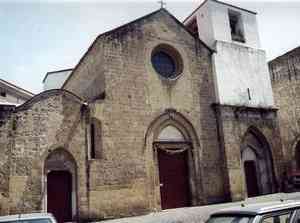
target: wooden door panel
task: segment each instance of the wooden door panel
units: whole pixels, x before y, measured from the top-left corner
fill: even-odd
[[[187,159],[187,151],[181,153],[173,154],[169,154],[162,150],[158,150],[159,174],[160,181],[161,187],[160,186],[161,194],[161,201],[162,209],[168,209],[172,208],[185,207],[190,205],[189,192],[188,170]]]
[[[65,171],[51,171],[47,176],[47,211],[53,214],[57,220],[58,223],[62,223],[66,221],[71,221],[72,219],[72,176],[69,172]]]
[[[247,191],[248,193],[248,197],[258,196],[259,195],[259,191],[258,184],[256,168],[255,161],[245,161],[244,164],[244,168],[246,181]]]

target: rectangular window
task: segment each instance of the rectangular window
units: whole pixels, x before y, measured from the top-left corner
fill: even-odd
[[[233,41],[236,41],[240,42],[245,43],[244,32],[243,28],[242,17],[240,13],[235,11],[229,10],[228,14],[229,16],[229,22],[231,33],[231,37]]]
[[[91,148],[90,155],[91,159],[95,159],[96,155],[95,154],[95,126],[93,122],[91,125],[91,133],[90,131],[91,137]]]

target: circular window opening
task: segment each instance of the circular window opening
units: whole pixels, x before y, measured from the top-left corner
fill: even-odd
[[[151,60],[153,66],[156,72],[162,76],[162,77],[170,79],[173,79],[180,75],[182,71],[182,60],[180,54],[173,48],[169,46],[165,45],[160,45],[154,49],[152,53]]]

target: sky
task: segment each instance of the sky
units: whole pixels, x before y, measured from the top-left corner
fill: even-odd
[[[160,8],[158,0],[0,0],[0,78],[8,81],[34,93],[42,92],[42,80],[47,72],[56,70],[73,68],[93,41],[99,34],[117,27]],[[233,1],[225,0],[229,3],[258,12],[258,22],[261,46],[266,51],[268,61],[300,45],[300,1],[276,0],[237,0]],[[167,10],[182,22],[203,0],[165,0]]]

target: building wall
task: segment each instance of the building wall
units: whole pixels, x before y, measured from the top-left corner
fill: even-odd
[[[247,132],[252,129],[266,142],[270,151],[273,168],[274,172],[269,174],[273,175],[273,182],[271,190],[273,193],[278,191],[280,180],[282,176],[284,164],[280,134],[280,131],[277,117],[276,110],[266,109],[261,109],[242,107],[215,105],[216,112],[218,120],[220,139],[222,143],[223,155],[226,165],[226,175],[228,179],[226,183],[230,192],[230,196],[233,201],[242,200],[248,196],[247,193],[245,176],[241,158],[243,143]]]
[[[245,47],[235,44],[227,42],[217,41],[216,44],[217,53],[213,54],[214,72],[218,98],[218,102],[222,104],[256,107],[273,107],[274,103],[273,100],[273,96],[270,79],[267,66],[265,52],[263,51]],[[250,93],[250,100],[248,93],[248,88]]]
[[[216,51],[213,55],[213,65],[215,85],[215,89],[218,103],[228,105],[259,107],[273,107],[274,105],[272,90],[268,70],[265,53],[260,47],[257,23],[255,14],[229,5],[212,0],[208,0],[195,13],[195,15],[188,19],[185,23],[187,27],[191,21],[196,18],[198,27],[199,38],[202,40]],[[240,15],[244,35],[245,43],[232,40],[229,18],[229,11],[233,11]]]
[[[216,121],[213,111],[210,105],[215,100],[211,70],[211,52],[184,30],[166,11],[162,10],[148,18],[119,29],[115,32],[100,36],[71,77],[65,88],[75,92],[89,100],[96,94],[85,94],[89,92],[95,92],[104,85],[105,93],[105,100],[95,100],[92,104],[93,116],[101,121],[103,138],[103,158],[92,160],[90,164],[91,188],[91,195],[90,204],[91,216],[99,216],[106,217],[138,214],[146,211],[160,209],[159,183],[152,179],[157,177],[156,167],[154,164],[153,143],[155,132],[150,126],[160,117],[165,117],[171,110],[171,116],[178,116],[187,123],[191,123],[197,136],[194,140],[193,152],[199,162],[192,164],[197,166],[195,184],[204,189],[194,194],[194,205],[224,200],[223,173],[217,138]],[[151,63],[151,55],[153,48],[160,44],[167,44],[172,46],[181,54],[184,66],[182,75],[177,79],[172,81],[163,80],[154,70]],[[101,77],[104,82],[100,85],[87,82]],[[83,88],[90,86],[88,91]]]
[[[269,62],[269,67],[272,84],[274,95],[275,105],[279,110],[279,120],[284,152],[284,156],[287,162],[287,167],[292,168],[290,167],[294,166],[296,145],[300,138],[300,109],[299,105],[300,101],[300,56],[300,49],[296,48],[288,53],[273,60]]]
[[[240,13],[241,15],[243,26],[245,41],[245,43],[242,43],[234,41],[236,43],[240,45],[257,49],[260,48],[259,36],[258,31],[256,16],[255,14],[219,3],[214,1],[208,1],[209,6],[210,4],[210,9],[212,13],[212,25],[214,32],[213,40],[216,40],[228,42],[232,42],[230,29],[228,11],[231,10]]]
[[[1,181],[4,196],[9,200],[9,205],[5,204],[10,214],[17,213],[26,213],[36,211],[47,210],[46,201],[46,173],[45,164],[47,157],[55,151],[66,151],[73,156],[77,167],[77,179],[76,183],[77,191],[77,213],[80,218],[88,217],[88,202],[87,177],[86,138],[85,115],[80,99],[70,93],[63,91],[57,90],[38,95],[31,100],[16,108],[9,116],[7,124],[1,126],[1,132],[6,132],[8,137],[4,137],[1,133],[1,150],[10,152],[6,157],[9,163],[9,170],[5,169],[4,175],[9,181]],[[6,165],[4,161],[0,169],[5,168]],[[73,216],[75,220],[77,216]]]
[[[6,94],[6,96],[5,97],[0,95],[0,103],[5,103],[20,104],[24,103],[27,100],[32,96],[27,95],[23,95],[23,94],[18,92],[18,91],[11,88],[4,84],[0,83],[0,92],[5,92]]]
[[[234,42],[240,45],[257,49],[260,48],[260,43],[257,24],[256,15],[252,13],[223,4],[213,0],[209,0],[200,7],[195,14],[197,19],[198,26],[199,36],[205,43],[213,48],[216,40],[227,42]],[[245,40],[245,43],[238,42],[232,41],[229,21],[228,11],[231,10],[240,13],[242,20]]]
[[[7,106],[1,105],[0,108],[0,143],[1,155],[2,153],[0,160],[0,215],[4,215],[9,213],[9,179],[10,167],[11,163],[10,160],[11,154],[11,150],[13,145],[12,141],[10,137],[13,126],[13,123],[11,119],[12,111],[14,110],[15,106]]]

